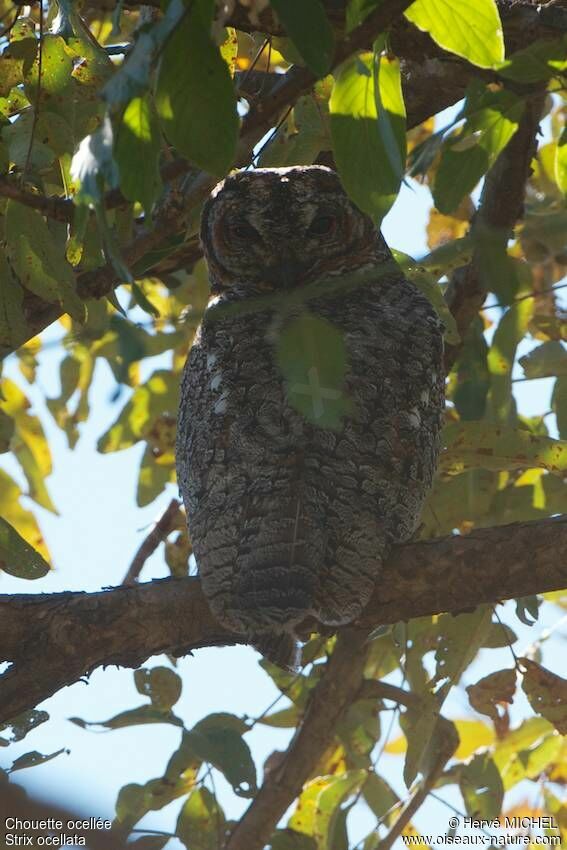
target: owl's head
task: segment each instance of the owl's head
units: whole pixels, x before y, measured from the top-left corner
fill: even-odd
[[[233,292],[241,297],[293,289],[317,279],[350,272],[376,262],[378,252],[383,256],[387,250],[371,219],[359,210],[347,196],[335,172],[323,166],[297,166],[242,171],[228,177],[215,188],[203,209],[201,225],[201,240],[208,265],[212,290],[215,294]]]

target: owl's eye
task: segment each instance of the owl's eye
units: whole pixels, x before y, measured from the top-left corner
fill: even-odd
[[[258,231],[248,222],[244,220],[240,220],[231,224],[230,229],[230,234],[238,239],[250,241],[257,240],[259,237]]]
[[[334,216],[328,215],[320,215],[313,219],[307,233],[316,236],[323,236],[331,234],[335,229],[337,224],[337,220]]]

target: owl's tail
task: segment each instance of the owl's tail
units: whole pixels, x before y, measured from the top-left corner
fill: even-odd
[[[261,634],[253,635],[251,640],[252,646],[256,649],[270,662],[290,672],[294,673],[298,671],[300,659],[300,650],[297,642],[291,633],[279,632]]]

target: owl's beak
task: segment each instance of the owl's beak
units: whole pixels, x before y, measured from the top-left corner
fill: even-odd
[[[275,288],[287,290],[292,289],[298,286],[305,272],[305,267],[303,263],[291,258],[287,258],[266,269],[265,278],[268,284]]]

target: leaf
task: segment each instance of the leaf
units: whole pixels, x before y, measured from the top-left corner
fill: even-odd
[[[562,740],[549,723],[542,718],[531,718],[497,744],[493,751],[493,759],[500,772],[506,792],[523,780],[538,778],[550,765],[554,763],[561,748]],[[521,742],[514,747],[513,741]]]
[[[539,467],[561,475],[567,468],[567,442],[533,434],[526,430],[500,425],[494,425],[487,422],[450,423],[443,431],[445,448],[441,456],[440,467],[449,474],[457,474],[468,468],[481,467],[489,469],[507,469]]]
[[[142,439],[147,438],[157,418],[164,413],[175,415],[179,390],[179,381],[177,376],[168,370],[156,370],[144,384],[138,386],[112,426],[100,437],[97,445],[98,451],[103,453],[119,451],[129,447]]]
[[[41,578],[50,572],[50,566],[40,554],[4,519],[0,515],[0,569],[13,576],[30,580]]]
[[[420,29],[429,33],[439,46],[468,60],[473,64],[483,68],[493,68],[504,60],[504,43],[501,23],[496,3],[492,0],[416,0],[404,13],[405,17]]]
[[[9,200],[6,208],[5,229],[9,262],[23,287],[37,295],[45,301],[58,305],[78,321],[83,321],[86,315],[84,304],[77,294],[74,274],[62,251],[60,252],[44,219],[38,212],[15,201]]]
[[[336,776],[321,776],[304,785],[303,790],[297,802],[296,807],[288,823],[289,827],[299,832],[313,837],[316,841],[318,850],[328,850],[330,840],[341,803],[349,796],[357,791],[366,779],[367,775],[366,770],[355,770]]]
[[[466,120],[461,129],[445,140],[439,165],[436,173],[433,193],[435,204],[439,211],[446,214],[451,213],[472,190],[514,134],[524,109],[524,103],[521,98],[506,90],[493,91],[480,83],[476,82],[469,86],[462,116]]]
[[[567,376],[563,375],[557,379],[554,386],[551,403],[551,409],[555,412],[558,432],[562,439],[567,440]]]
[[[162,711],[168,711],[181,698],[182,684],[180,677],[167,667],[160,666],[151,669],[141,668],[135,671],[134,676],[136,687],[139,693],[150,698],[152,706]]]
[[[473,685],[469,685],[466,689],[471,706],[477,711],[488,716],[496,722],[500,719],[501,714],[497,708],[503,704],[512,704],[516,687],[516,669],[507,669],[497,671],[486,676]]]
[[[557,142],[555,160],[555,177],[558,187],[563,194],[567,194],[567,129],[565,126]]]
[[[52,471],[52,464],[50,448],[45,436],[40,420],[35,416],[29,415],[28,410],[30,405],[28,399],[15,383],[6,378],[2,382],[0,386],[4,401],[0,400],[0,409],[12,417],[15,425],[15,434],[12,444],[12,449],[18,460],[29,484],[29,496],[42,506],[53,513],[57,513],[45,485],[45,479]]]
[[[484,336],[482,319],[477,315],[469,326],[460,355],[454,367],[456,375],[456,383],[452,395],[452,399],[462,421],[473,421],[483,419],[485,414],[487,397],[490,385],[490,376],[487,363],[488,347]]]
[[[29,330],[23,309],[24,292],[8,261],[5,251],[0,251],[0,279],[2,283],[0,290],[0,357],[18,348],[26,339],[29,335]]]
[[[514,304],[502,317],[493,336],[487,359],[489,370],[491,374],[491,387],[489,395],[491,418],[504,423],[509,423],[511,415],[514,409],[514,401],[512,395],[512,371],[516,355],[517,347],[526,334],[533,309],[533,299],[525,299]]]
[[[275,10],[288,35],[307,66],[317,77],[324,77],[329,71],[334,51],[334,35],[323,6],[320,0],[310,0],[306,3],[302,0],[271,0],[270,4]]]
[[[146,215],[150,215],[153,204],[159,194],[161,187],[161,179],[159,169],[160,138],[158,121],[148,95],[133,98],[124,111],[117,129],[114,147],[114,155],[120,175],[120,187],[123,194],[129,201],[139,201],[144,208]]]
[[[330,141],[328,137],[328,109],[327,102],[321,98],[317,98],[314,93],[299,98],[289,116],[277,131],[270,144],[263,148],[258,161],[259,167],[279,167],[308,164],[314,162],[320,151],[330,147]]]
[[[157,80],[156,107],[164,132],[180,153],[201,169],[217,176],[224,176],[233,162],[239,128],[234,89],[228,68],[217,47],[209,37],[214,4],[213,0],[196,0],[189,8],[169,39],[163,52]]]
[[[76,717],[69,718],[70,722],[84,729],[92,727],[102,727],[111,730],[141,725],[160,723],[169,723],[175,726],[183,726],[183,722],[170,711],[157,708],[153,705],[143,705],[136,708],[122,712],[105,721],[84,721],[83,719]]]
[[[42,764],[51,760],[63,753],[68,753],[71,751],[64,748],[62,748],[50,754],[43,754],[37,751],[32,751],[22,755],[15,759],[8,772],[12,773],[18,770],[35,766]]]
[[[307,420],[321,427],[340,428],[343,418],[351,409],[352,403],[344,391],[344,382],[346,373],[347,353],[342,332],[329,322],[305,311],[301,316],[293,319],[281,330],[277,344],[277,362],[286,381],[287,395],[290,402]]]
[[[382,777],[373,772],[370,772],[363,786],[362,792],[364,799],[377,819],[381,820],[399,801],[398,795]]]
[[[549,341],[533,349],[526,355],[518,359],[519,363],[522,367],[526,377],[531,379],[558,375],[567,376],[567,351],[560,341]]]
[[[454,724],[439,714],[439,702],[432,694],[425,694],[423,698],[423,706],[422,710],[409,709],[400,716],[400,725],[407,740],[407,749],[403,775],[405,784],[409,788],[420,773],[425,778],[437,769],[440,765],[445,764],[457,749],[459,742],[458,735]]]
[[[539,40],[521,50],[515,52],[498,67],[498,74],[514,81],[528,84],[546,80],[563,72],[567,66],[566,51],[567,39],[550,40]]]
[[[203,787],[192,791],[184,804],[177,821],[176,834],[188,850],[217,850],[224,842],[225,820],[224,813],[217,800],[208,789]]]
[[[504,789],[501,776],[491,756],[487,753],[475,755],[469,764],[464,765],[460,773],[459,783],[467,814],[472,818],[488,821],[497,818],[501,811],[504,794]]]
[[[479,606],[474,612],[461,614],[455,616],[448,614],[441,615],[438,622],[438,631],[435,656],[436,664],[435,683],[446,680],[455,685],[483,645],[486,637],[492,626],[492,611],[490,606]]]
[[[524,657],[518,660],[524,668],[522,687],[533,709],[547,719],[563,735],[567,734],[567,680],[548,670],[534,661]]]
[[[22,493],[19,487],[7,473],[0,469],[0,515],[5,521],[9,522],[24,539],[35,550],[49,563],[50,557],[45,541],[34,516],[30,511],[22,507],[19,501]]]
[[[405,162],[405,109],[401,89],[399,64],[397,60],[376,54],[361,53],[342,64],[337,74],[329,103],[334,156],[340,176],[346,190],[355,203],[379,224],[392,205],[399,190]]]
[[[12,743],[18,742],[24,739],[27,734],[49,719],[49,715],[47,712],[34,709],[24,711],[8,722],[0,725],[0,732],[5,732],[5,730],[10,729],[9,740]]]
[[[464,719],[454,721],[459,738],[459,745],[454,755],[456,760],[463,761],[469,758],[473,755],[480,749],[484,749],[490,746],[494,743],[496,737],[494,729],[484,722],[479,720],[468,720]]]
[[[295,728],[300,720],[301,716],[297,706],[290,706],[290,707],[262,717],[259,722],[265,725],[281,728]]]
[[[255,766],[248,746],[241,736],[247,730],[247,726],[238,718],[228,713],[219,713],[210,715],[197,723],[188,734],[190,745],[197,756],[215,767],[223,773],[237,795],[246,798],[253,797],[257,790]]]
[[[275,830],[270,841],[270,850],[317,850],[317,845],[314,838],[289,828]]]

